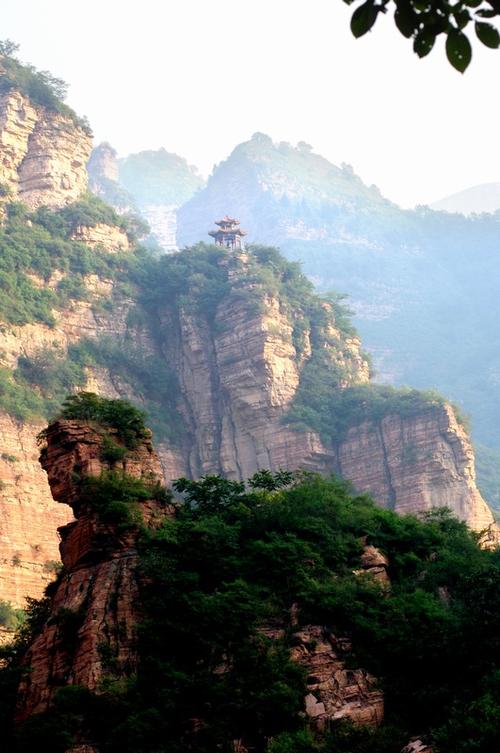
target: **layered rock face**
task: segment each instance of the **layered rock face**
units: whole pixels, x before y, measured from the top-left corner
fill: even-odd
[[[129,450],[123,459],[112,463],[102,460],[103,442],[106,436],[120,445],[121,441],[116,431],[74,420],[60,420],[50,426],[41,458],[55,501],[70,504],[77,519],[59,529],[61,540],[60,550],[64,569],[55,586],[45,624],[27,652],[25,663],[31,668],[20,687],[17,717],[20,721],[47,709],[57,688],[72,684],[82,685],[98,693],[104,676],[119,678],[131,675],[138,664],[135,627],[140,611],[137,541],[137,525],[126,527],[102,519],[82,493],[81,480],[87,477],[95,477],[111,469],[143,481],[152,488],[154,484],[162,482],[161,466],[148,438],[141,440],[136,449]],[[148,525],[157,525],[168,512],[164,504],[153,499],[136,503],[137,516]]]
[[[283,427],[281,419],[298,386],[299,373],[291,340],[291,327],[279,311],[279,301],[270,301],[265,315],[253,316],[246,306],[236,302],[222,306],[216,317],[218,333],[214,333],[208,323],[183,310],[174,322],[169,311],[162,322],[162,330],[176,335],[165,340],[166,357],[175,361],[182,396],[180,407],[190,431],[190,444],[188,448],[189,474],[195,478],[205,473],[222,473],[232,478],[244,479],[261,467],[308,467],[324,465],[324,448],[311,433],[299,434]]]
[[[79,226],[75,228],[72,239],[82,242],[91,248],[100,247],[105,249],[107,253],[125,252],[130,250],[130,244],[126,232],[120,228],[103,223],[99,223],[91,227],[85,226]]]
[[[0,436],[1,448],[0,467],[1,493],[0,516],[0,598],[22,608],[26,596],[39,597],[47,583],[51,581],[60,558],[56,530],[72,518],[70,508],[55,504],[48,488],[46,476],[38,464],[39,449],[36,443],[36,436],[42,428],[41,424],[21,424],[3,413],[0,417]]]
[[[19,198],[31,208],[42,206],[60,207],[77,199],[87,188],[86,164],[91,150],[91,136],[67,117],[32,104],[28,98],[15,90],[0,95],[0,182],[8,188],[13,196]]]
[[[38,461],[40,451],[36,439],[45,422],[19,420],[0,410],[0,598],[11,602],[15,607],[24,607],[26,596],[40,598],[46,584],[53,579],[55,568],[60,559],[56,529],[73,518],[70,508],[54,502],[44,473]],[[64,353],[69,346],[84,337],[123,336],[126,330],[125,321],[130,303],[126,301],[114,308],[113,314],[98,312],[93,304],[101,298],[112,295],[114,283],[90,275],[86,280],[90,300],[72,301],[64,311],[54,311],[57,325],[53,328],[41,323],[32,323],[20,326],[5,325],[0,328],[1,366],[15,369],[20,356],[34,357],[41,351],[56,347],[56,354]],[[104,392],[117,394],[107,375],[99,380],[105,387]],[[93,372],[89,371],[89,382],[95,381]]]
[[[231,478],[244,479],[260,468],[302,468],[323,472],[332,468],[333,456],[314,432],[297,432],[283,425],[283,418],[297,390],[304,361],[311,352],[310,331],[305,331],[303,351],[299,354],[293,340],[293,324],[283,302],[277,296],[265,295],[261,300],[250,282],[246,289],[250,297],[242,297],[239,285],[239,275],[229,268],[228,277],[236,284],[216,310],[214,320],[185,309],[166,306],[160,313],[161,347],[164,359],[174,366],[180,388],[179,409],[189,430],[186,448],[189,474],[195,478],[207,473],[221,473]],[[323,347],[327,350],[333,368],[342,365],[349,374],[344,385],[369,382],[369,368],[361,353],[359,339],[346,337],[337,329],[332,313],[330,330],[324,333]],[[339,347],[327,346],[327,335],[337,339]],[[247,257],[243,252],[238,261],[245,267]],[[259,310],[252,304],[251,295],[259,302]]]
[[[476,530],[487,528],[493,521],[492,513],[482,498],[475,484],[474,454],[467,433],[457,421],[450,405],[434,405],[419,414],[411,416],[387,415],[379,421],[365,422],[350,429],[346,438],[337,446],[337,470],[341,476],[352,481],[357,490],[371,493],[376,500],[401,513],[414,513],[437,507],[447,507]]]

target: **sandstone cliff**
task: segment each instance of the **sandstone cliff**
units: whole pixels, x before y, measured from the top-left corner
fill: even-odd
[[[0,514],[0,598],[22,608],[26,596],[39,597],[47,583],[52,580],[60,558],[58,548],[57,528],[71,519],[70,509],[54,503],[48,488],[46,476],[38,464],[39,449],[36,443],[36,436],[43,425],[30,422],[23,424],[4,414],[0,418],[0,441],[1,445],[0,470],[1,489]]]
[[[435,405],[414,416],[387,415],[379,421],[365,422],[350,429],[345,439],[338,444],[336,469],[341,476],[350,480],[357,490],[367,492],[386,506],[402,513],[414,513],[438,507],[447,507],[476,530],[483,530],[493,523],[492,513],[482,498],[475,484],[474,454],[466,430],[457,422],[453,409],[448,405]]]
[[[58,529],[61,537],[60,551],[64,569],[54,585],[46,620],[40,633],[29,648],[25,661],[30,668],[20,687],[17,716],[20,721],[47,709],[57,688],[69,684],[83,685],[93,691],[98,691],[105,676],[118,679],[132,675],[137,663],[136,637],[135,630],[140,608],[136,541],[139,521],[153,526],[167,513],[165,504],[153,498],[136,502],[137,521],[127,526],[113,522],[95,510],[93,502],[82,490],[82,482],[110,470],[142,481],[154,496],[155,484],[161,484],[162,476],[160,464],[149,439],[142,439],[135,449],[128,450],[115,430],[73,420],[59,420],[50,426],[46,434],[46,446],[42,452],[41,464],[47,473],[54,500],[72,506],[76,520]],[[108,438],[123,449],[124,458],[113,462],[103,460],[103,442]]]
[[[10,192],[12,196],[17,197],[33,209],[42,205],[59,207],[76,200],[87,188],[86,163],[91,150],[91,138],[85,131],[66,116],[32,104],[29,99],[18,91],[10,91],[0,95],[0,181]]]

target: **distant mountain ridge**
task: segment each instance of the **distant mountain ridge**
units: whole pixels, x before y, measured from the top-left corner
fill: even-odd
[[[492,182],[474,186],[453,194],[431,204],[430,208],[440,211],[455,212],[467,215],[475,213],[492,213],[500,210],[500,182]]]
[[[90,190],[109,203],[119,212],[130,211],[139,212],[150,225],[155,241],[166,251],[177,250],[176,237],[176,209],[206,184],[197,169],[181,157],[164,149],[144,151],[119,159],[115,150],[109,143],[103,142],[94,149],[88,164]]]

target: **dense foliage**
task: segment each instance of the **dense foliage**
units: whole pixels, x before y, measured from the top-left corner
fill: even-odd
[[[141,665],[137,676],[124,681],[109,658],[109,674],[98,698],[77,687],[60,689],[53,711],[28,722],[9,749],[21,753],[46,742],[55,753],[67,750],[78,728],[105,753],[201,752],[232,751],[232,741],[240,738],[257,753],[398,753],[412,734],[426,735],[438,753],[493,753],[499,744],[500,688],[497,669],[500,652],[500,615],[498,595],[500,553],[479,550],[474,535],[444,511],[436,511],[421,520],[379,509],[366,497],[353,497],[343,482],[311,476],[292,478],[263,471],[253,479],[248,492],[243,484],[211,476],[196,482],[181,480],[175,485],[185,496],[185,505],[156,532],[144,533],[141,558],[146,582],[144,593],[145,617],[140,628]],[[386,720],[378,730],[355,729],[342,724],[319,736],[305,728],[302,714],[305,676],[288,656],[295,629],[290,617],[293,604],[297,604],[300,623],[321,625],[353,640],[352,666],[363,666],[379,677],[386,696]],[[388,555],[391,590],[385,593],[368,576],[356,576],[365,537]],[[8,651],[0,679],[5,688],[17,664]],[[272,640],[259,631],[262,626],[284,627],[283,638]],[[2,695],[0,713],[5,716],[13,704],[8,691]]]
[[[0,626],[8,630],[13,630],[19,627],[19,625],[23,623],[24,614],[23,610],[14,608],[11,603],[4,600],[0,600]]]
[[[163,503],[169,502],[170,496],[158,481],[145,478],[138,478],[130,476],[119,470],[104,471],[97,477],[90,476],[81,479],[79,486],[79,504],[95,511],[102,522],[116,525],[118,534],[129,528],[139,526],[142,520],[137,502],[154,499]],[[123,458],[122,447],[108,437],[103,446],[102,458],[112,463]]]
[[[63,101],[66,95],[67,87],[64,81],[51,75],[48,71],[39,71],[33,65],[21,63],[15,55],[19,46],[8,40],[0,41],[0,93],[15,90],[19,91],[30,99],[34,104],[39,105],[70,119],[76,125],[82,128],[87,133],[91,135],[90,127],[87,121],[79,116]]]

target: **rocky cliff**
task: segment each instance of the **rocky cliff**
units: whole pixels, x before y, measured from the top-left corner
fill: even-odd
[[[230,283],[223,300],[208,318],[181,306],[161,305],[157,337],[164,360],[174,368],[180,389],[177,405],[187,427],[182,451],[187,460],[186,471],[192,478],[208,473],[221,473],[229,477],[244,479],[261,467],[277,470],[281,467],[336,473],[352,481],[356,490],[370,492],[380,504],[405,513],[446,506],[479,531],[492,523],[494,518],[475,486],[474,456],[467,433],[457,421],[451,406],[430,399],[405,416],[398,415],[396,407],[388,407],[380,418],[363,421],[354,414],[345,433],[328,441],[317,432],[288,422],[288,412],[306,375],[305,367],[316,352],[327,359],[329,372],[339,374],[337,385],[329,383],[330,390],[369,383],[369,369],[361,351],[359,339],[339,327],[334,310],[326,303],[322,304],[325,319],[320,329],[311,325],[301,329],[302,339],[299,347],[296,335],[297,321],[305,312],[287,307],[286,295],[268,295],[253,281],[251,256],[244,253],[220,260]],[[260,301],[258,309],[251,303],[245,289]],[[370,401],[369,392],[360,401]]]
[[[135,203],[132,196],[119,182],[119,174],[117,152],[109,143],[103,142],[92,150],[87,166],[89,181],[89,190],[115,208],[117,212],[122,213],[135,209]]]
[[[451,405],[433,405],[412,416],[388,415],[377,421],[364,422],[349,429],[346,438],[336,446],[337,459],[336,470],[341,476],[350,479],[357,490],[368,492],[386,506],[402,513],[414,513],[438,507],[448,507],[473,528],[479,531],[491,525],[493,521],[492,513],[476,488],[473,450],[465,429],[458,423]]]
[[[17,715],[19,721],[47,709],[56,689],[69,684],[82,685],[93,691],[98,691],[105,676],[117,679],[129,677],[137,666],[136,628],[140,607],[137,545],[138,523],[155,526],[168,513],[164,503],[154,498],[162,481],[161,467],[148,437],[141,439],[134,449],[128,449],[115,430],[73,420],[59,420],[48,428],[41,458],[54,499],[72,507],[76,520],[58,529],[61,539],[60,550],[63,569],[52,589],[50,604],[43,627],[28,650],[25,660],[30,669],[20,688]],[[116,476],[109,477],[142,482],[144,491],[150,489],[150,499],[138,497],[134,505],[135,520],[127,525],[95,506],[99,486],[89,494],[84,485],[90,477],[100,482],[112,471]],[[124,457],[115,461],[104,460],[106,440],[121,449]]]
[[[86,164],[91,150],[91,136],[66,116],[32,103],[24,94],[14,90],[0,95],[0,181],[13,197],[17,197],[30,207],[35,208],[42,205],[59,207],[76,200],[86,190],[87,184]]]
[[[39,597],[46,584],[52,580],[60,559],[58,548],[57,528],[67,522],[71,517],[69,509],[55,504],[48,489],[46,476],[38,464],[39,449],[36,442],[36,436],[44,424],[31,422],[22,423],[3,413],[0,417],[0,437],[2,454],[0,460],[1,497],[0,506],[0,598],[22,608],[26,596]]]
[[[36,404],[33,410],[36,415],[20,415],[7,399],[12,382],[4,382],[1,393],[2,407],[0,414],[0,541],[1,548],[0,567],[0,597],[22,608],[26,596],[40,597],[44,587],[52,579],[60,559],[56,529],[71,519],[71,512],[68,507],[54,504],[45,475],[38,462],[39,452],[36,437],[46,422],[40,414],[43,409],[41,405]],[[126,300],[114,308],[112,315],[99,307],[99,301],[113,297],[114,282],[90,274],[86,280],[88,295],[86,300],[70,300],[61,310],[53,309],[54,326],[38,322],[16,325],[4,323],[0,330],[1,366],[4,374],[15,374],[19,361],[23,358],[35,367],[34,378],[41,380],[44,368],[43,363],[53,363],[55,374],[64,364],[64,353],[83,338],[125,334],[125,319],[128,309]],[[92,381],[92,369],[83,377]],[[39,394],[35,385],[33,396]],[[61,276],[56,274],[53,285]]]

